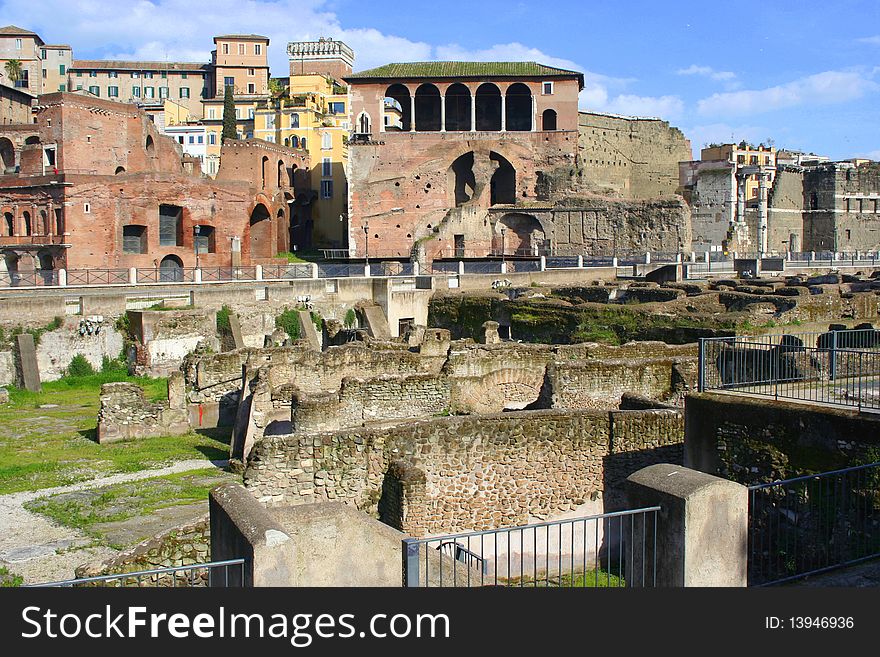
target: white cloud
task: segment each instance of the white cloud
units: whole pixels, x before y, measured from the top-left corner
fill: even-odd
[[[768,128],[744,124],[732,125],[725,123],[714,123],[710,124],[698,125],[688,128],[681,128],[691,142],[694,158],[698,160],[701,148],[713,143],[738,143],[743,140],[752,143],[757,144],[762,142],[766,144],[768,140]]]
[[[856,40],[861,43],[864,43],[872,45],[880,45],[880,34],[875,36],[867,37]]]
[[[628,116],[655,117],[670,120],[680,118],[684,112],[684,102],[679,96],[667,95],[658,97],[629,94],[620,94],[609,99],[605,97],[604,102],[593,104],[585,103],[584,91],[581,96],[581,105],[583,109],[595,110]]]
[[[869,152],[865,154],[865,157],[875,161],[880,161],[880,149],[878,149]]]
[[[517,42],[512,42],[505,44],[497,44],[485,49],[475,50],[470,50],[463,48],[457,44],[452,44],[437,46],[434,51],[435,58],[439,60],[460,61],[535,61],[550,66],[571,70],[583,71],[581,67],[572,61],[551,56],[536,48],[526,46]]]
[[[858,71],[827,71],[812,75],[784,84],[758,90],[746,90],[716,94],[698,101],[697,108],[699,114],[706,116],[725,116],[746,115],[787,108],[805,104],[826,105],[846,102],[860,98],[866,94],[876,91],[880,86],[863,73]]]
[[[678,69],[675,74],[686,76],[695,75],[709,78],[713,80],[722,81],[728,81],[736,79],[736,73],[729,71],[717,71],[708,66],[700,66],[693,64],[685,69]]]

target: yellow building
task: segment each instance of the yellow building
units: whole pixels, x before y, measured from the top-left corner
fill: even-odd
[[[769,175],[769,182],[771,186],[775,177],[776,157],[776,147],[760,145],[755,147],[744,141],[737,144],[729,144],[715,145],[701,149],[701,161],[714,161],[725,160],[740,167],[758,166],[770,168]],[[759,194],[758,174],[751,174],[746,179],[746,202],[757,202]]]
[[[299,42],[287,44],[290,57],[290,78],[286,92],[282,97],[262,103],[256,110],[254,137],[308,150],[311,162],[311,188],[315,194],[314,200],[299,199],[299,210],[293,224],[293,242],[299,249],[315,247],[345,249],[347,244],[348,210],[347,168],[348,164],[348,138],[352,130],[348,89],[340,78],[351,73],[354,55],[350,47],[339,41],[321,39],[314,42]]]

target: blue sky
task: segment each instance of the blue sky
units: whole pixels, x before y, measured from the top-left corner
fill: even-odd
[[[837,159],[859,156],[880,157],[880,0],[785,1],[689,2],[501,1],[491,0],[368,3],[363,0],[213,0],[208,4],[175,0],[0,0],[0,24],[11,23],[37,31],[47,42],[72,44],[76,56],[207,61],[214,33],[253,32],[269,35],[272,75],[286,74],[286,41],[328,36],[343,39],[356,50],[356,70],[391,62],[436,59],[533,60],[583,71],[588,85],[581,95],[581,109],[662,118],[683,130],[696,152],[707,142],[745,139],[816,152]]]

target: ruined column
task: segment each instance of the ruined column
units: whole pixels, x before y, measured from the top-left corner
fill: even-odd
[[[532,94],[532,102],[531,125],[531,131],[533,132],[537,131],[537,104],[536,97]]]
[[[411,93],[410,97],[411,113],[411,125],[410,132],[416,132],[416,110],[415,95]]]
[[[746,199],[745,197],[746,193],[745,176],[738,174],[736,179],[737,185],[737,206],[735,219],[737,223],[745,224],[745,203]]]
[[[506,97],[503,92],[501,95],[501,132],[506,132]]]
[[[445,94],[441,94],[441,123],[440,132],[446,132],[446,113],[445,98]]]
[[[767,252],[768,246],[768,190],[767,185],[769,177],[769,173],[764,171],[762,167],[758,174],[759,189],[758,210],[759,255],[762,255]]]
[[[379,132],[385,132],[384,117],[385,112],[384,101],[384,96],[379,101],[379,114],[378,116]]]
[[[471,93],[471,127],[470,131],[472,132],[476,131],[476,98],[475,93],[473,90]]]

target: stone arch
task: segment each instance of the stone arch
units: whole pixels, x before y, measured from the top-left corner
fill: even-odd
[[[124,174],[126,171],[125,167],[121,166],[117,166],[115,170],[114,175],[117,175]]]
[[[555,110],[551,109],[546,109],[542,114],[542,130],[547,131],[553,131],[557,130],[557,114]]]
[[[371,120],[370,116],[366,111],[362,111],[358,117],[357,123],[358,129],[358,133],[363,134],[371,134]]]
[[[391,100],[396,102],[401,113],[401,129],[408,132],[411,128],[411,108],[410,93],[408,88],[404,85],[398,83],[390,86],[386,89],[385,96],[385,101]]]
[[[14,172],[15,168],[15,149],[13,143],[8,138],[0,137],[0,174],[10,172]]]
[[[151,156],[155,154],[155,146],[154,141],[151,135],[147,135],[145,143],[145,149],[147,154]]]
[[[470,151],[460,156],[453,161],[448,171],[448,189],[452,190],[454,205],[457,207],[462,205],[473,199],[476,187],[476,181],[473,169],[474,163],[474,152]]]
[[[12,212],[3,212],[3,220],[1,225],[0,223],[0,235],[5,236],[13,236],[15,233],[15,218]]]
[[[24,143],[26,144],[24,145],[32,145],[41,144],[41,141],[39,136],[37,135],[33,135],[26,138]]]
[[[441,95],[439,90],[434,84],[428,83],[424,83],[417,88],[415,95],[415,100],[416,112],[415,116],[416,126],[416,131],[441,131]]]
[[[22,214],[22,228],[24,236],[31,236],[33,233],[32,219],[29,211],[24,211]]]
[[[290,251],[289,236],[290,238],[289,224],[284,207],[280,207],[276,214],[276,253],[281,253]]]
[[[471,131],[471,93],[466,85],[459,83],[454,83],[447,88],[445,95],[446,131]]]
[[[279,159],[277,163],[277,187],[279,188],[283,187],[285,179],[286,178],[285,173],[286,169],[283,160]]]
[[[51,229],[48,215],[45,210],[40,210],[40,217],[39,228],[42,235],[50,235]]]
[[[56,269],[54,255],[49,251],[44,249],[39,251],[37,255],[40,270],[45,271],[51,271]]]
[[[478,131],[501,131],[501,93],[498,87],[492,83],[484,83],[478,87],[475,95],[476,123],[475,129]]]
[[[505,96],[505,127],[507,131],[530,131],[532,128],[532,95],[529,87],[522,83],[514,83],[507,88]]]
[[[545,243],[546,237],[545,228],[534,215],[524,213],[515,212],[504,214],[496,224],[496,235],[500,235],[500,229],[505,229],[503,248],[508,252],[518,252],[524,255],[540,255]]]
[[[267,156],[263,156],[261,160],[261,189],[266,189],[267,167],[269,159]]]
[[[460,400],[463,409],[475,413],[497,413],[506,410],[521,410],[536,402],[539,398],[544,379],[544,370],[510,367],[494,371],[469,383],[465,383]]]
[[[490,154],[490,160],[498,163],[497,168],[492,176],[490,184],[491,188],[490,205],[503,204],[514,204],[516,201],[516,171],[510,162],[503,156],[493,151]]]
[[[262,203],[258,203],[254,208],[251,214],[249,224],[249,234],[250,254],[252,258],[268,258],[272,257],[271,220],[271,216],[267,207]]]

